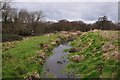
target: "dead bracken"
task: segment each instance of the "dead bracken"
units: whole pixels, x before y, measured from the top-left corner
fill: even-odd
[[[72,55],[70,59],[76,62],[79,62],[83,60],[84,58],[83,54],[82,56],[78,55],[74,55],[73,57]]]
[[[120,60],[120,53],[117,51],[113,51],[111,52],[103,53],[104,60],[105,59],[107,60],[111,59],[118,60],[116,61]]]
[[[31,75],[26,78],[26,80],[39,80],[40,78],[40,76],[35,70]]]
[[[42,51],[44,50],[40,50],[38,53],[38,56],[36,57],[39,57],[45,60],[46,58],[45,52]]]
[[[107,52],[111,50],[115,49],[115,46],[111,45],[113,44],[107,43],[105,45],[104,44],[102,48],[103,52]]]

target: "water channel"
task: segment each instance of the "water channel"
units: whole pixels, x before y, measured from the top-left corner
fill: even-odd
[[[70,45],[66,44],[62,44],[53,49],[53,54],[50,56],[48,58],[45,63],[43,67],[43,73],[42,78],[72,78],[74,77],[70,74],[66,74],[68,73],[64,71],[66,70],[64,70],[66,66],[68,63],[67,54],[68,56],[69,52],[64,52],[64,49],[69,49],[72,47]]]

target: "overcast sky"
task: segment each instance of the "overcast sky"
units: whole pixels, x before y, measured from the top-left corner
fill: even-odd
[[[13,0],[11,1],[20,2],[118,2],[120,0]]]
[[[39,0],[41,2],[38,2],[38,0],[35,0],[33,0],[37,2],[32,2],[32,1],[28,0],[28,2],[18,2],[21,0],[16,0],[16,3],[14,5],[15,7],[20,8],[25,8],[30,11],[38,10],[42,10],[44,13],[46,19],[49,20],[59,20],[63,19],[74,20],[82,20],[88,22],[93,22],[98,19],[99,16],[107,16],[110,20],[115,21],[119,20],[118,19],[118,4],[117,0],[109,0],[109,3],[108,0],[100,0],[103,2],[97,2],[98,0],[95,3],[95,0],[94,0],[87,2],[87,0],[84,0],[85,1],[83,2],[77,2],[78,0],[73,1],[75,2],[56,2],[61,0],[51,0],[54,2],[48,2],[46,1],[48,0],[43,0],[47,2],[42,2],[41,1],[41,0]],[[65,0],[63,1],[68,1],[66,0]],[[80,0],[82,1],[84,1],[82,0]]]

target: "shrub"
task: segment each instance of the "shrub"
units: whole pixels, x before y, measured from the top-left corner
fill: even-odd
[[[2,42],[11,41],[16,41],[24,39],[22,37],[22,36],[14,34],[2,34]]]

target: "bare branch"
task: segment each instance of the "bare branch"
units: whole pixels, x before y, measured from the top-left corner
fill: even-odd
[[[0,2],[0,10],[6,9],[7,5],[8,7],[9,5],[10,4],[12,0],[3,0],[1,1]]]

